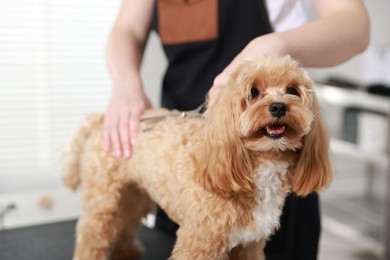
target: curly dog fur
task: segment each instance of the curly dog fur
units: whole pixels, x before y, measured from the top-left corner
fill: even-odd
[[[177,233],[177,239],[171,258],[176,260],[203,259],[265,259],[262,250],[267,238],[278,228],[281,211],[286,195],[292,191],[301,196],[320,191],[329,185],[332,176],[328,153],[328,140],[310,78],[298,64],[288,56],[266,56],[259,60],[243,63],[233,74],[228,84],[209,105],[205,116],[201,118],[180,118],[168,117],[163,121],[142,123],[141,130],[134,148],[134,153],[131,159],[120,159],[103,151],[103,115],[90,116],[76,134],[71,146],[64,156],[62,177],[65,184],[75,190],[82,181],[82,192],[84,211],[77,225],[75,260],[108,259],[137,259],[142,251],[135,237],[141,218],[154,209],[154,202],[158,203],[180,227]],[[164,115],[172,112],[160,109],[146,111],[146,116]]]

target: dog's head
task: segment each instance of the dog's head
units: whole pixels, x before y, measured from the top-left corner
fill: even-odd
[[[261,59],[242,64],[233,74],[226,87],[222,88],[216,97],[209,106],[206,118],[207,124],[204,130],[206,137],[202,146],[196,171],[195,180],[208,190],[225,197],[253,190],[253,170],[256,157],[268,152],[281,152],[292,151],[296,153],[298,159],[294,168],[291,183],[292,190],[299,195],[306,195],[312,192],[318,192],[328,185],[332,177],[328,153],[329,140],[323,124],[311,80],[303,69],[299,67],[298,63],[287,56],[265,56]]]

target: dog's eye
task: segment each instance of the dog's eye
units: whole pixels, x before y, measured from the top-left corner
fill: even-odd
[[[257,98],[255,97],[259,96],[260,92],[257,88],[253,87],[251,89],[251,97],[253,98]]]
[[[297,87],[291,86],[287,88],[286,93],[290,95],[300,96],[300,95],[297,89],[295,88]]]

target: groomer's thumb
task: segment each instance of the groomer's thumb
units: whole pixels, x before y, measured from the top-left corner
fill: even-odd
[[[214,80],[213,85],[208,92],[208,96],[209,100],[213,99],[216,95],[220,89],[226,85],[227,81],[223,73],[220,73]]]

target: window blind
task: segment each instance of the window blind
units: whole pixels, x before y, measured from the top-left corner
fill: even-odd
[[[111,83],[106,66],[104,52],[108,33],[120,5],[120,1],[109,0],[105,1],[87,0],[0,0],[0,193],[22,189],[31,189],[58,182],[58,163],[61,152],[69,142],[72,135],[86,113],[104,111],[108,100]]]

